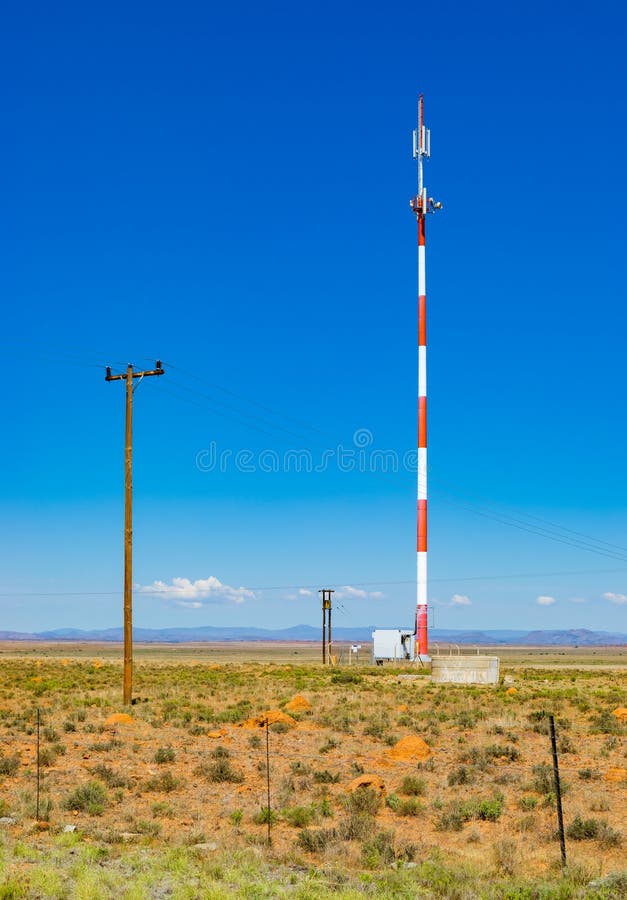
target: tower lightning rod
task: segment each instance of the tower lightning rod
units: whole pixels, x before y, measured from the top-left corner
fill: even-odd
[[[413,155],[417,162],[417,194],[409,203],[416,217],[418,229],[418,430],[417,515],[417,581],[416,634],[417,653],[420,658],[428,656],[428,591],[427,568],[427,414],[426,299],[426,235],[425,222],[427,214],[442,208],[442,204],[428,197],[423,177],[423,160],[430,157],[430,130],[423,125],[423,95],[420,94],[418,104],[418,127],[413,132]]]

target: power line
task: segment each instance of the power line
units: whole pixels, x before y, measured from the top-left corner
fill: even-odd
[[[487,511],[491,511],[498,515],[503,515],[509,518],[514,518],[521,522],[521,517],[534,520],[544,524],[540,527],[544,529],[556,529],[560,532],[566,532],[578,536],[586,541],[605,546],[611,550],[617,550],[627,554],[627,546],[623,546],[611,543],[582,532],[574,530],[536,515],[517,510],[515,515],[500,510],[481,502],[464,499],[457,499],[462,495],[458,493],[464,489],[442,479],[436,474],[435,479],[440,485],[444,485],[447,488],[455,488],[457,491],[457,497],[451,502],[464,502]]]
[[[621,554],[598,547],[586,542],[572,539],[567,536],[545,528],[533,526],[513,516],[506,514],[496,514],[489,510],[462,502],[444,498],[446,502],[453,503],[475,514],[514,528],[581,550],[585,550],[610,559],[627,562],[627,554]]]
[[[323,436],[329,436],[317,427],[306,421],[292,416],[268,406],[254,399],[247,397],[221,385],[203,378],[187,371],[167,361],[169,367],[195,380],[203,383],[230,396],[255,406],[265,411],[306,428]]]
[[[469,511],[497,522],[580,550],[584,550],[613,559],[627,562],[627,548],[549,521],[533,514],[521,513],[513,514],[496,510],[478,503],[449,496],[448,501]],[[285,434],[311,443],[311,437],[296,433],[262,417],[253,415],[186,386],[174,384],[178,391],[194,394],[202,399],[202,404],[188,397],[165,390],[176,398],[201,408],[209,408],[213,413],[229,418],[233,418],[242,425],[271,437],[279,437],[283,439]],[[173,365],[169,364],[173,368],[200,382],[207,384],[214,389],[295,423],[321,435],[326,436],[320,429],[301,419],[297,419],[250,398]],[[93,368],[105,368],[100,363],[87,362],[81,357],[54,349],[56,358],[62,356],[69,360],[74,360],[73,364]],[[521,516],[544,524],[536,525],[519,517]],[[266,428],[245,419],[253,419]],[[435,480],[446,485],[436,474]],[[383,475],[377,471],[368,474]],[[216,409],[216,404],[221,406],[222,410]],[[41,356],[45,358],[45,349]]]
[[[243,411],[235,409],[222,401],[216,399],[198,390],[182,385],[174,380],[172,383],[178,390],[205,398],[214,406],[219,406],[228,409],[233,409],[237,415],[246,419],[250,419],[254,422],[259,422],[273,428],[299,440],[308,440],[301,435],[289,430],[278,424],[270,423],[262,417]]]
[[[441,583],[453,583],[467,581],[507,580],[521,578],[565,577],[576,575],[588,576],[592,575],[626,573],[627,567],[587,570],[568,570],[541,572],[508,573],[484,575],[435,577],[431,581]],[[98,591],[88,590],[70,591],[26,591],[0,592],[0,597],[92,596],[114,596],[120,594],[119,590]],[[334,580],[325,579],[324,582],[335,586],[339,590],[346,586],[357,587],[385,587],[415,584],[415,579],[396,580],[354,581],[350,579]],[[317,584],[306,584],[300,583],[288,585],[254,586],[245,589],[255,592],[264,592],[277,590],[317,590]],[[185,592],[185,588],[168,588],[162,589],[135,591],[147,595],[174,595]],[[343,597],[343,601],[364,599],[363,598]]]
[[[447,501],[461,506],[466,510],[498,522],[577,549],[581,549],[619,561],[627,561],[627,547],[623,547],[549,521],[538,516],[522,513],[518,514],[547,524],[537,526],[509,513],[503,513],[477,503],[449,497]],[[239,410],[235,410],[236,415],[254,419],[275,430],[277,429],[298,439],[311,442],[309,438],[295,433],[262,418],[243,413]],[[220,402],[204,393],[190,388],[176,385],[180,389],[197,395],[213,403]],[[252,427],[267,434],[268,432],[247,422],[241,422],[247,427]],[[214,408],[213,411],[228,417],[228,413],[222,413]],[[226,404],[221,403],[227,409],[231,408]],[[325,434],[318,429],[313,429],[319,433]],[[383,474],[378,472],[370,472],[376,475]],[[436,474],[436,482],[440,480]],[[263,404],[257,404],[262,408]]]

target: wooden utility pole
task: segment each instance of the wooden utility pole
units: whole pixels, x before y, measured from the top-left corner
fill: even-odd
[[[331,624],[331,603],[332,595],[335,591],[331,589],[322,589],[318,592],[322,594],[322,662],[324,666],[327,662],[332,663],[331,650],[332,639]]]
[[[161,362],[157,359],[154,370],[134,371],[132,364],[128,364],[126,374],[112,375],[110,366],[106,368],[105,381],[126,380],[125,463],[125,510],[124,533],[124,655],[123,678],[123,705],[130,705],[132,700],[133,651],[132,640],[132,421],[133,379],[165,374]]]

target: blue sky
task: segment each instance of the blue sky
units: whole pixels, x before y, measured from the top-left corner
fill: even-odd
[[[411,142],[418,92],[423,91],[433,146],[425,183],[446,209],[428,222],[430,542],[430,596],[435,626],[626,629],[627,549],[624,254],[627,135],[624,122],[626,12],[620,3],[587,3],[289,4],[13,4],[5,14],[0,59],[3,106],[0,149],[3,202],[0,287],[3,297],[0,587],[4,630],[119,624],[122,580],[123,386],[103,382],[104,366],[167,364],[165,377],[144,380],[135,393],[135,568],[137,625],[318,623],[317,587],[336,586],[341,594],[337,623],[410,625],[415,601],[415,477],[410,465],[395,473],[340,472],[336,455],[320,472],[260,471],[263,454],[307,450],[314,466],[339,445],[353,449],[357,430],[371,450],[391,451],[400,459],[414,448],[416,424],[416,228],[407,204],[416,184]],[[221,471],[202,471],[212,451],[231,453]],[[237,451],[248,451],[246,472],[233,462]],[[187,589],[169,592],[175,578],[190,580]]]

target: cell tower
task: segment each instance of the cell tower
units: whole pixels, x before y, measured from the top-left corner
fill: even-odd
[[[426,351],[426,261],[425,222],[427,214],[442,208],[442,204],[428,197],[423,181],[423,160],[430,157],[430,131],[423,124],[423,96],[420,95],[418,105],[418,127],[413,133],[413,156],[417,160],[418,174],[418,190],[410,205],[417,219],[418,231],[418,460],[417,483],[417,589],[416,634],[417,652],[420,657],[428,656],[427,561],[427,402],[426,379],[427,372]]]

